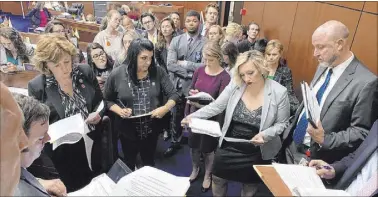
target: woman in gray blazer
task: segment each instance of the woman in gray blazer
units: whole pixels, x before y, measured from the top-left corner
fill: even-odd
[[[187,124],[191,118],[197,118],[206,119],[214,116],[226,110],[225,120],[222,130],[222,135],[219,140],[219,148],[216,153],[213,167],[212,188],[214,196],[226,196],[227,192],[227,184],[228,180],[240,182],[243,184],[241,196],[253,196],[261,182],[260,178],[253,169],[253,165],[260,164],[269,164],[275,158],[281,147],[281,141],[279,136],[287,126],[290,112],[290,106],[286,88],[271,79],[267,79],[268,72],[266,69],[267,64],[262,53],[254,50],[241,54],[237,59],[234,74],[232,81],[215,101],[190,115],[182,121],[183,125]],[[244,140],[244,142],[235,142],[235,139],[240,140]]]

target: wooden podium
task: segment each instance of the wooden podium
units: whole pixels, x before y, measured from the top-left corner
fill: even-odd
[[[293,196],[291,192],[284,182],[283,181],[280,176],[272,165],[254,165],[253,167],[257,173],[274,196]]]
[[[41,73],[37,71],[17,71],[19,72],[11,73],[4,73],[0,72],[0,81],[4,83],[5,85],[9,87],[22,88],[27,89],[28,83],[31,80],[35,77]]]

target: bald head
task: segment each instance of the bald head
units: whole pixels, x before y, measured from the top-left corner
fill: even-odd
[[[317,28],[314,33],[313,36],[319,34],[320,34],[327,37],[331,42],[331,40],[334,41],[340,39],[348,39],[349,35],[349,30],[344,24],[339,21],[333,20],[329,20],[331,21],[328,21]]]

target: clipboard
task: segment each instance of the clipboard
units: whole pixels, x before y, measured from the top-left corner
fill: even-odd
[[[300,83],[301,87],[303,100],[304,104],[304,108],[306,116],[307,121],[310,123],[313,128],[317,129],[317,125],[316,124],[313,120],[313,116],[312,115],[309,111],[308,107],[309,107],[308,99],[307,95],[308,97],[308,88],[307,90],[306,86],[307,88],[306,83],[307,82],[303,81]]]

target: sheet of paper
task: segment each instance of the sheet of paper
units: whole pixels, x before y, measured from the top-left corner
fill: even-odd
[[[129,119],[138,118],[147,116],[151,116],[152,114],[152,112],[144,114],[133,116],[127,118]]]
[[[77,114],[60,120],[50,125],[48,133],[51,139],[50,138],[50,143],[52,143],[66,135],[74,133],[83,135],[84,133],[84,125],[86,125],[80,113]]]
[[[9,87],[8,86],[9,91],[13,93],[17,93],[28,96],[28,90],[23,88]]]
[[[274,163],[272,164],[277,172],[293,194],[294,194],[294,188],[307,188],[322,189],[326,189],[322,182],[320,178],[316,173],[316,169],[311,167],[296,165],[284,164],[280,164]]]
[[[228,137],[224,137],[224,141],[225,140],[229,142],[245,143],[251,143],[252,144],[251,140],[241,139]]]
[[[106,174],[102,174],[98,176],[92,179],[92,180],[88,185],[81,189],[74,192],[68,193],[68,196],[110,196],[110,194],[114,189],[116,185]]]
[[[308,85],[307,82],[303,82],[305,83],[301,84],[302,94],[305,107],[306,116],[311,118],[315,124],[320,120],[320,112],[321,110],[315,94]]]
[[[323,189],[305,188],[295,188],[295,195],[300,196],[306,197],[311,196],[318,196],[316,197],[323,196],[333,196],[333,197],[337,196],[342,197],[351,196],[350,194],[343,190],[324,189]]]
[[[97,113],[98,115],[100,111],[101,112],[104,108],[104,101],[101,101],[101,102],[97,108],[95,112],[90,113],[87,118],[88,119],[90,119],[88,120],[95,118],[93,117],[97,116]]]
[[[196,118],[192,118],[189,124],[189,128],[190,127],[192,132],[195,133],[197,133],[209,135],[214,137],[218,137],[222,136],[222,134],[220,126],[218,122],[209,120],[205,120]]]
[[[116,187],[110,196],[185,196],[187,191],[190,186],[189,177],[178,177],[173,175],[149,166],[146,166],[124,177],[118,182]]]

